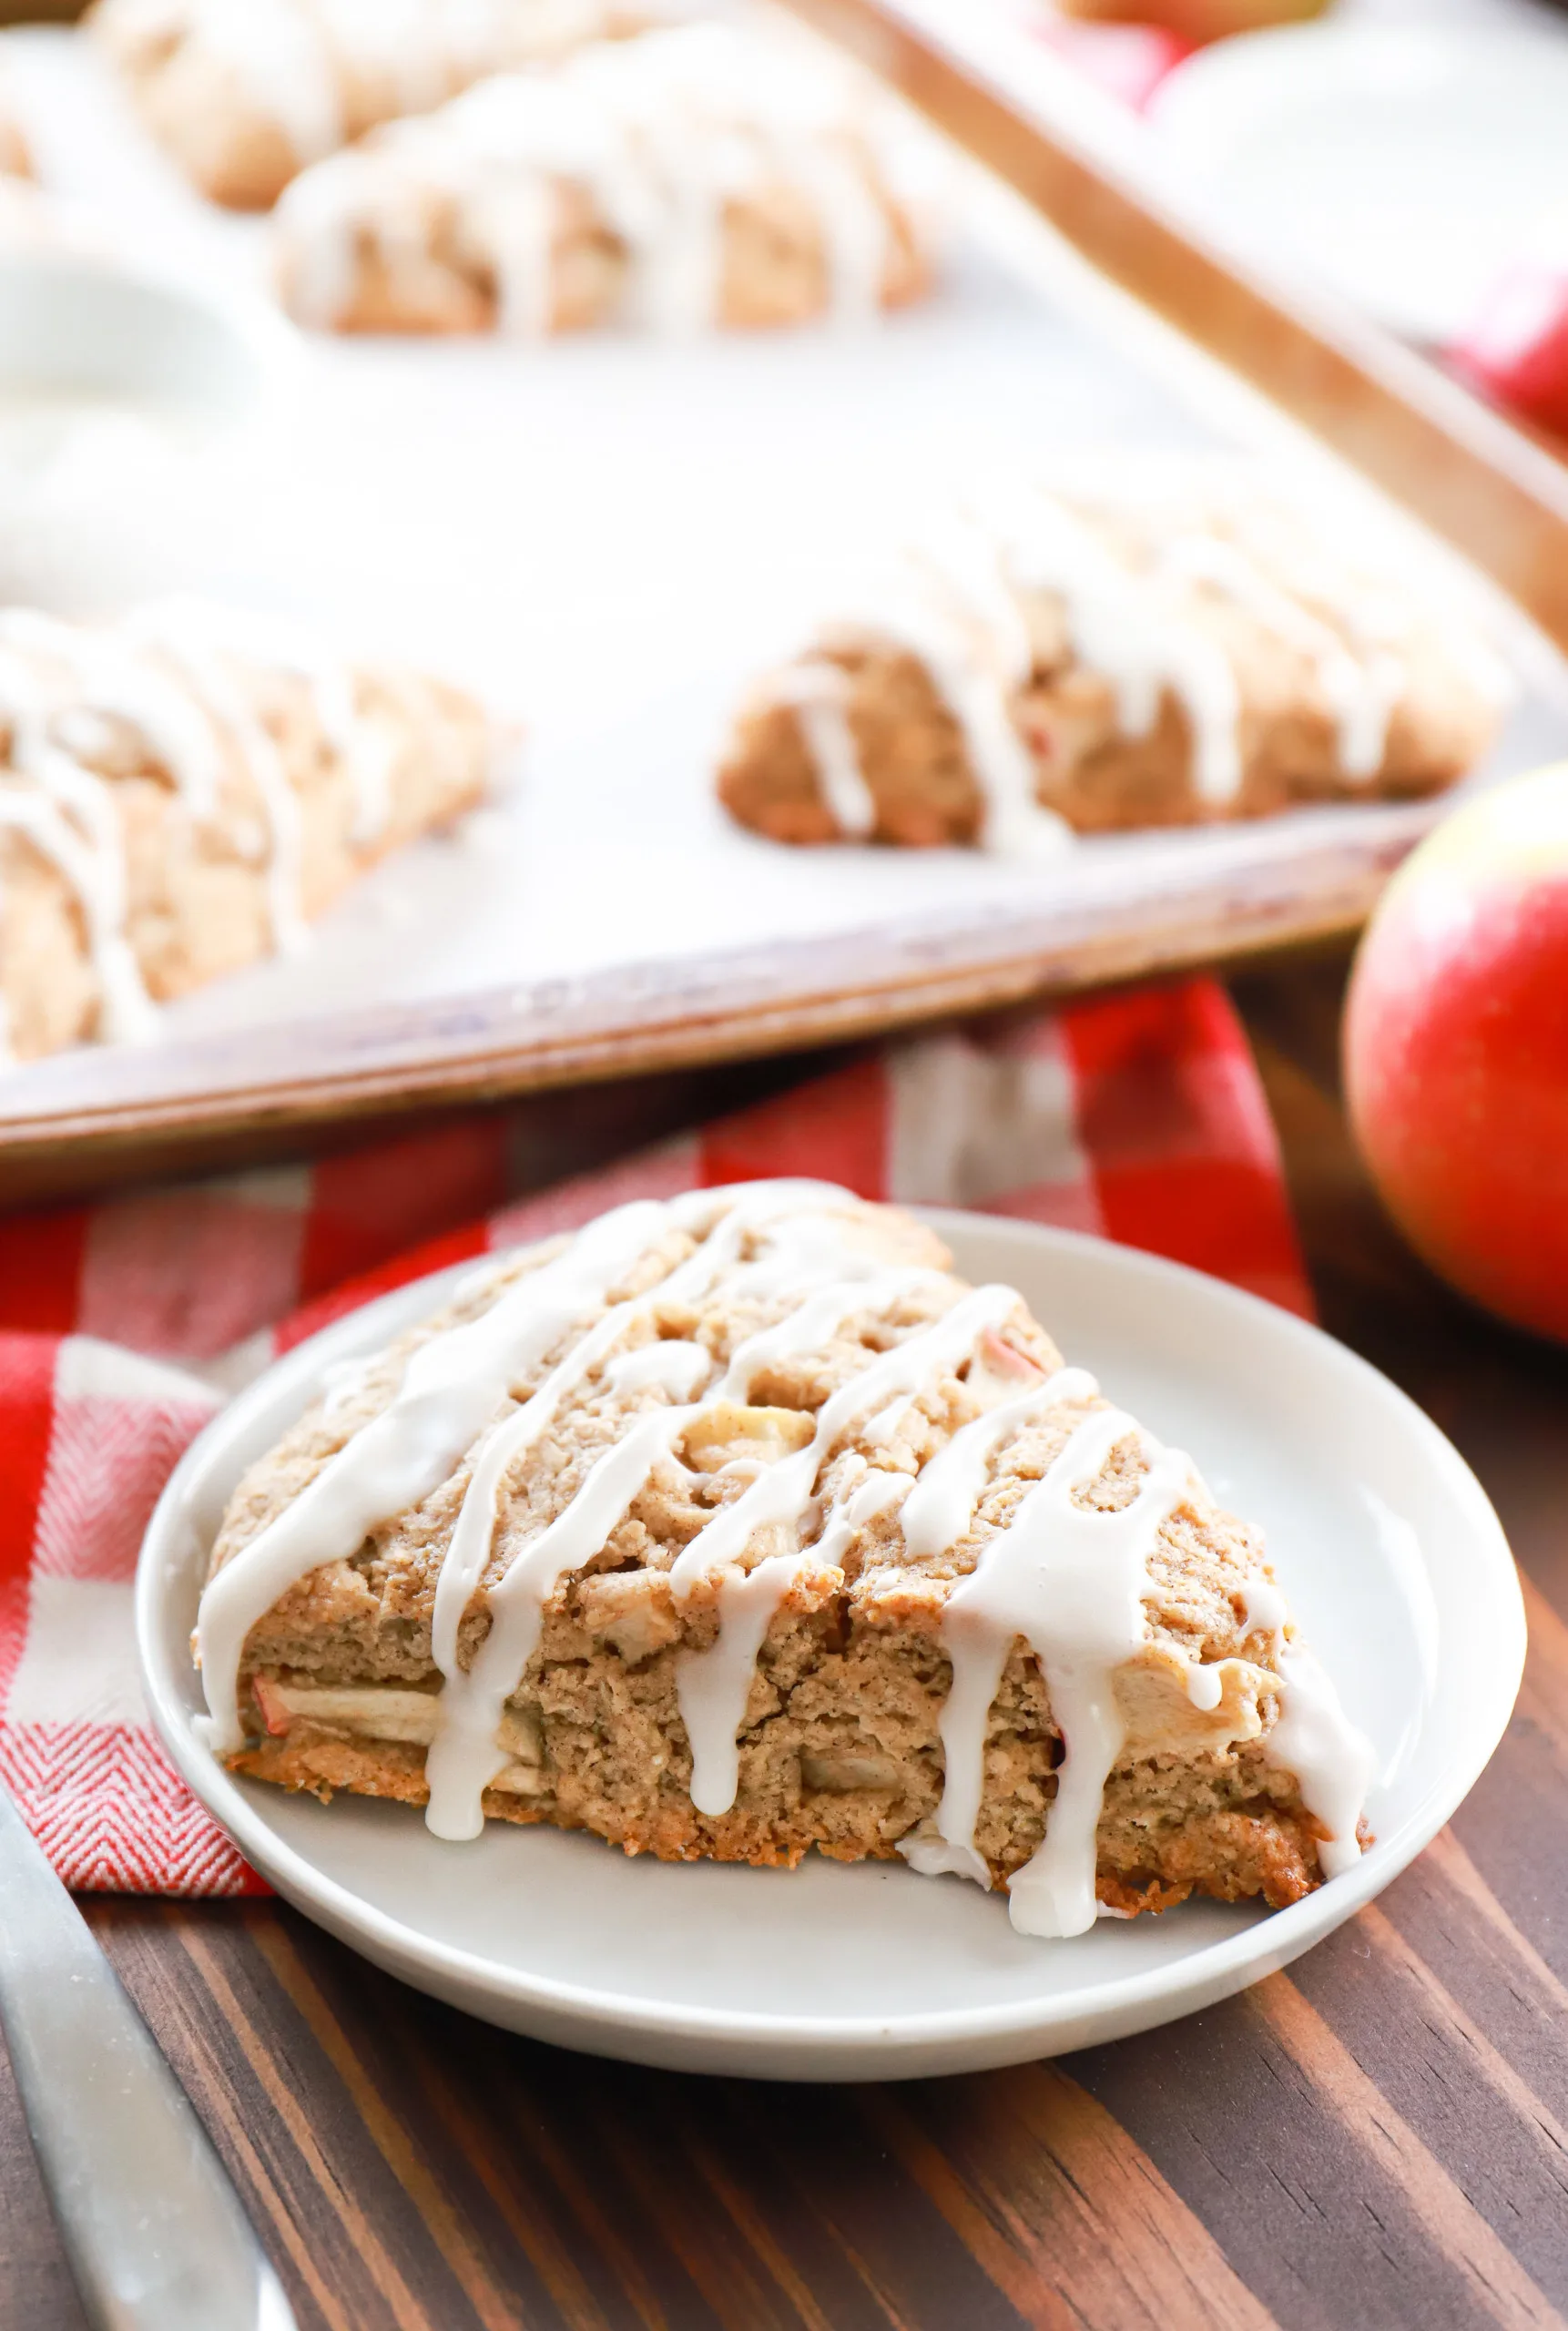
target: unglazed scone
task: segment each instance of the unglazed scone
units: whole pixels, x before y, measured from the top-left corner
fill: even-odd
[[[963,1285],[937,1238],[909,1217],[823,1184],[772,1181],[620,1206],[575,1236],[513,1255],[463,1282],[449,1308],[371,1359],[334,1370],[326,1394],[238,1484],[214,1548],[196,1635],[214,1748],[239,1771],[323,1797],[340,1788],[421,1805],[442,1837],[477,1836],[486,1817],[586,1828],[634,1853],[792,1865],[813,1846],[835,1858],[891,1858],[1009,1888],[1015,1925],[1058,1935],[1200,1892],[1288,1903],[1357,1861],[1367,1752],[1290,1624],[1256,1532],[1219,1509],[1185,1456],[1163,1448],[1059,1355],[1013,1289]]]
[[[1084,499],[1021,487],[942,528],[794,661],[764,678],[740,713],[718,775],[719,799],[738,821],[782,842],[812,843],[850,838],[913,845],[978,842],[1000,850],[1032,847],[1054,834],[1262,816],[1302,801],[1419,797],[1442,789],[1476,764],[1494,738],[1509,687],[1496,657],[1403,571],[1316,533],[1300,512],[1247,492]]]
[[[346,668],[225,611],[169,605],[113,626],[76,626],[16,608],[0,612],[0,1032],[9,1056],[27,1061],[85,1038],[134,1040],[148,1033],[161,1001],[300,940],[305,923],[382,855],[473,805],[486,788],[493,742],[488,718],[470,697],[437,680],[394,669]]]
[[[677,0],[97,0],[87,20],[124,77],[145,121],[196,185],[212,199],[236,209],[269,209],[300,170],[384,121],[432,110],[486,74],[553,62],[587,41],[622,37],[685,12]]]
[[[283,300],[300,321],[340,331],[543,333],[624,322],[663,328],[785,325],[831,312],[859,316],[909,302],[929,287],[932,260],[930,146],[871,83],[840,61],[723,25],[695,25],[579,52],[555,71],[486,80],[426,119],[396,123],[300,177],[280,205],[274,227]]]

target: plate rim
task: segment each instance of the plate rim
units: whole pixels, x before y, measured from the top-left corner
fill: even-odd
[[[413,1984],[451,1999],[453,1989],[529,2012],[558,2040],[563,2023],[590,2031],[607,2054],[618,2038],[667,2050],[687,2042],[712,2054],[754,2049],[781,2058],[923,2054],[1018,2041],[1019,2052],[1049,2053],[1053,2032],[1091,2021],[1125,2031],[1145,2029],[1233,1993],[1295,1959],[1369,1902],[1429,1846],[1488,1766],[1512,1715],[1523,1672],[1527,1625],[1522,1587],[1502,1525],[1480,1480],[1442,1430],[1380,1369],[1319,1327],[1250,1292],[1174,1260],[1091,1234],[975,1210],[909,1206],[940,1232],[973,1227],[1018,1237],[1043,1253],[1066,1251],[1202,1296],[1308,1352],[1326,1348],[1399,1409],[1475,1532],[1481,1591],[1497,1593],[1498,1653],[1480,1702],[1487,1712],[1466,1756],[1430,1783],[1393,1835],[1372,1845],[1356,1870],[1166,1965],[1052,1993],[1047,1999],[896,2015],[813,2015],[664,2003],[504,1968],[480,1953],[431,1938],[366,1900],[271,1830],[262,1812],[196,1737],[166,1678],[158,1639],[165,1593],[174,1589],[185,1500],[238,1421],[276,1391],[280,1370],[304,1383],[346,1345],[372,1342],[379,1326],[440,1295],[504,1249],[468,1257],[372,1298],[293,1347],[222,1408],[188,1446],[165,1485],[144,1537],[134,1585],[137,1661],[149,1715],[163,1746],[193,1794],[256,1868],[305,1915]]]

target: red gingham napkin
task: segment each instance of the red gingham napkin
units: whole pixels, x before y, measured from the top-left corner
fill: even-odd
[[[1269,1118],[1242,1031],[1218,987],[1197,980],[1000,1019],[897,1044],[703,1129],[524,1196],[557,1125],[583,1104],[561,1095],[391,1139],[346,1157],[132,1195],[91,1206],[0,1219],[0,1773],[66,1882],[79,1888],[205,1894],[261,1890],[256,1878],[173,1774],[146,1721],[132,1645],[131,1583],[139,1540],[160,1488],[183,1448],[232,1391],[290,1345],[371,1294],[463,1257],[575,1226],[621,1199],[777,1174],[826,1176],[871,1196],[966,1206],[1100,1233],[1206,1268],[1300,1311],[1310,1308]]]

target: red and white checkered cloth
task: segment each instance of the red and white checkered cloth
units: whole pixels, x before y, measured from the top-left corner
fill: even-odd
[[[1271,1125],[1246,1042],[1227,999],[1212,982],[1194,981],[1002,1019],[895,1045],[743,1112],[543,1190],[526,1186],[579,1101],[563,1095],[405,1135],[342,1158],[119,1197],[93,1206],[0,1218],[0,1774],[66,1882],[79,1888],[218,1894],[260,1890],[258,1881],[171,1771],[146,1722],[132,1642],[131,1583],[141,1533],[172,1463],[229,1393],[283,1349],[372,1294],[461,1257],[579,1224],[620,1199],[781,1173],[828,1177],[871,1196],[968,1206],[1099,1233],[1205,1267],[1305,1313],[1309,1307]]]

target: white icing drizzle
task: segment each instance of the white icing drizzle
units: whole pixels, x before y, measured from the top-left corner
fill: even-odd
[[[612,1392],[622,1397],[650,1389],[661,1389],[676,1401],[690,1402],[710,1378],[714,1365],[712,1355],[699,1343],[673,1339],[657,1340],[609,1362],[604,1371],[604,1382]]]
[[[160,636],[158,646],[180,672],[189,690],[232,740],[260,799],[270,842],[266,876],[269,919],[275,950],[284,955],[300,953],[307,941],[302,905],[302,830],[300,805],[279,748],[219,655],[188,631],[169,625]]]
[[[49,722],[50,740],[75,755],[97,740],[81,733],[81,715],[95,715],[122,721],[138,735],[194,814],[208,817],[215,811],[223,760],[211,725],[187,692],[135,647],[133,632],[75,626],[32,610],[10,607],[0,614],[0,650],[8,650],[6,681],[0,684],[0,717],[9,714],[18,682],[29,691],[24,711]],[[39,658],[63,671],[70,695],[27,679],[17,672],[21,658]]]
[[[8,731],[5,760],[23,783],[0,785],[0,825],[21,834],[59,872],[76,900],[97,988],[99,1032],[109,1041],[143,1042],[156,1023],[156,1013],[125,931],[127,907],[127,856],[119,814],[107,782],[53,740],[59,707],[56,692],[23,653],[25,646],[36,654],[42,638],[54,655],[56,626],[39,619],[37,628],[11,610],[0,618],[0,718]]]
[[[1360,1858],[1358,1827],[1375,1758],[1370,1743],[1347,1718],[1331,1681],[1311,1653],[1286,1638],[1289,1613],[1284,1595],[1273,1582],[1255,1575],[1243,1588],[1243,1622],[1248,1632],[1263,1629],[1275,1636],[1270,1661],[1280,1684],[1278,1716],[1262,1746],[1267,1761],[1295,1777],[1302,1804],[1329,1834],[1317,1844],[1324,1876],[1333,1878],[1353,1868]]]
[[[188,685],[208,702],[208,716],[233,732],[243,748],[259,738],[264,756],[277,761],[276,749],[242,697],[235,709],[236,689],[223,661],[287,673],[306,687],[324,743],[342,765],[354,792],[356,806],[349,840],[357,846],[380,840],[391,815],[391,778],[397,758],[397,738],[388,725],[361,708],[355,673],[340,659],[325,652],[301,627],[271,613],[191,598],[168,597],[137,610],[122,626],[127,638],[151,646],[183,667]],[[400,676],[392,671],[382,675],[382,686],[396,689]]]
[[[53,865],[73,891],[81,909],[89,956],[98,985],[100,1033],[109,1041],[139,1042],[150,1036],[158,1017],[123,931],[125,908],[122,842],[105,851],[85,840],[55,798],[0,781],[0,826],[18,832]]]
[[[824,242],[831,313],[843,319],[876,310],[886,272],[892,224],[876,183],[891,176],[902,129],[868,91],[832,66],[758,41],[732,25],[695,24],[585,47],[548,75],[495,74],[422,120],[398,122],[367,145],[303,175],[285,194],[278,214],[286,245],[296,256],[294,306],[305,321],[330,327],[351,299],[361,240],[373,239],[385,264],[412,294],[432,263],[427,213],[430,203],[455,203],[461,237],[486,258],[497,283],[500,329],[532,337],[552,326],[557,187],[580,188],[626,253],[626,318],[665,331],[687,331],[713,321],[719,305],[727,206],[782,182],[809,199]]]
[[[878,1271],[833,1281],[809,1294],[780,1321],[747,1339],[737,1349],[714,1397],[743,1402],[748,1399],[754,1379],[766,1368],[795,1356],[818,1350],[856,1314],[889,1310],[921,1286],[935,1284],[942,1275],[921,1267]]]
[[[1010,697],[1028,671],[1026,636],[1014,608],[1004,632],[991,627],[986,618],[996,612],[995,594],[988,590],[979,608],[959,595],[959,569],[943,570],[941,586],[912,564],[865,608],[867,625],[915,656],[960,731],[969,769],[983,796],[980,845],[996,854],[1031,857],[1052,854],[1069,845],[1072,838],[1065,822],[1036,799],[1034,763],[1013,720]],[[814,766],[826,796],[833,778],[820,757]],[[973,594],[976,572],[972,561],[965,575]]]
[[[279,128],[300,162],[310,162],[341,146],[345,133],[339,75],[320,0],[153,0],[153,5],[137,11],[123,6],[117,11],[125,32],[134,24],[141,38],[161,19],[175,36],[187,38],[220,61],[249,107]]]
[[[1303,1805],[1329,1834],[1317,1845],[1324,1875],[1329,1878],[1353,1870],[1361,1857],[1357,1827],[1374,1762],[1370,1744],[1347,1721],[1333,1685],[1312,1654],[1292,1644],[1280,1644],[1274,1660],[1283,1688],[1281,1711],[1263,1746],[1267,1760],[1295,1776]]]
[[[1023,1425],[1037,1420],[1065,1401],[1092,1400],[1098,1394],[1095,1380],[1085,1369],[1069,1368],[1056,1371],[1030,1389],[1004,1401],[962,1428],[924,1468],[902,1511],[902,1529],[907,1550],[915,1558],[932,1558],[956,1545],[971,1527],[994,1452]]]
[[[1259,1576],[1255,1576],[1247,1581],[1242,1590],[1243,1624],[1247,1633],[1261,1631],[1279,1636],[1288,1621],[1288,1608],[1283,1593],[1272,1581]]]
[[[1210,534],[1182,534],[1165,547],[1158,561],[1161,574],[1215,588],[1245,607],[1267,628],[1308,657],[1336,722],[1339,757],[1345,776],[1364,780],[1375,777],[1385,758],[1390,718],[1405,685],[1402,666],[1387,655],[1358,657],[1339,633],[1272,580],[1237,544]]]
[[[1064,504],[1044,494],[1025,498],[1005,544],[1008,570],[1018,589],[1051,593],[1063,601],[1070,641],[1083,665],[1107,678],[1115,696],[1119,723],[1129,737],[1147,737],[1156,724],[1163,695],[1168,688],[1184,708],[1192,739],[1194,784],[1204,799],[1218,803],[1233,799],[1240,789],[1239,695],[1231,665],[1217,643],[1179,615]]]
[[[820,790],[839,829],[850,839],[862,840],[875,831],[878,806],[860,768],[859,751],[846,714],[850,684],[842,667],[819,658],[794,665],[779,674],[771,699],[793,710]]]
[[[437,1837],[461,1841],[479,1835],[484,1825],[481,1794],[508,1759],[494,1736],[507,1699],[516,1687],[539,1640],[545,1603],[562,1577],[576,1569],[601,1547],[695,1410],[672,1407],[642,1418],[597,1461],[568,1505],[514,1560],[489,1595],[490,1628],[466,1670],[457,1664],[455,1638],[448,1645],[436,1736],[427,1753],[426,1772],[430,1793],[426,1824]],[[479,1509],[494,1525],[494,1503],[504,1468],[499,1462],[484,1469],[487,1501]]]
[[[1010,1915],[1019,1932],[1063,1938],[1088,1930],[1095,1919],[1096,1837],[1105,1786],[1125,1742],[1125,1727],[1115,1697],[1115,1674],[1146,1640],[1144,1595],[1149,1558],[1163,1524],[1192,1490],[1192,1469],[1186,1457],[1147,1441],[1131,1418],[1111,1408],[1084,1419],[1003,1528],[983,1546],[977,1567],[950,1595],[943,1626],[954,1664],[954,1687],[942,1723],[947,1780],[936,1821],[938,1843],[911,1842],[907,1856],[921,1869],[954,1868],[973,1875],[973,1829],[983,1788],[987,1718],[1012,1641],[1022,1636],[1039,1663],[1064,1750],[1044,1840],[1030,1861],[1010,1882]],[[1131,1501],[1105,1512],[1078,1503],[1073,1492],[1094,1481],[1117,1443],[1131,1437],[1144,1444],[1148,1465]]]
[[[822,1464],[857,1420],[898,1395],[907,1400],[937,1370],[961,1366],[983,1333],[1017,1311],[1020,1299],[1013,1289],[993,1284],[966,1294],[939,1320],[883,1354],[829,1398],[818,1412],[813,1437],[803,1448],[778,1461],[697,1534],[671,1566],[671,1589],[681,1601],[738,1565],[754,1533],[768,1528],[800,1532]],[[743,1720],[749,1673],[738,1683],[736,1666],[725,1654],[724,1634],[736,1584],[726,1577],[719,1588],[719,1640],[710,1651],[680,1656],[677,1689],[693,1756],[692,1801],[701,1812],[720,1816],[734,1804],[738,1774],[737,1733]],[[820,1559],[815,1547],[756,1565],[768,1575],[767,1588],[748,1589],[742,1608],[754,1615],[757,1599],[767,1594],[777,1610],[799,1575]]]

